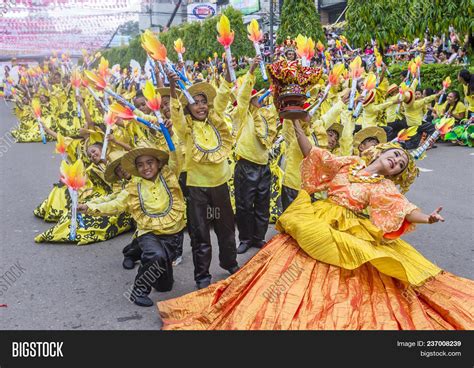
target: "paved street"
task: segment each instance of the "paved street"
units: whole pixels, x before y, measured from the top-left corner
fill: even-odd
[[[131,232],[106,242],[84,246],[33,243],[34,236],[52,226],[33,216],[32,211],[48,194],[59,175],[59,157],[54,152],[54,143],[43,144],[39,143],[13,144],[8,132],[17,122],[2,99],[0,103],[0,277],[17,263],[25,270],[8,290],[0,289],[0,304],[8,305],[0,308],[0,329],[159,329],[161,325],[156,308],[142,308],[130,303],[123,295],[133,281],[136,270],[124,270],[121,265],[122,259],[121,250],[129,241]],[[406,236],[407,240],[423,253],[426,257],[445,269],[464,277],[474,278],[473,258],[474,254],[473,224],[474,216],[474,150],[449,144],[440,143],[420,164],[423,171],[419,179],[408,194],[409,199],[427,212],[442,204],[446,223],[432,225],[420,225],[416,232]],[[175,268],[175,285],[173,291],[166,293],[151,293],[152,300],[162,300],[181,295],[194,290],[193,267],[188,236],[185,237],[184,263]],[[215,254],[211,271],[215,281],[226,277],[227,273],[218,267],[217,246],[213,236]],[[256,252],[252,251],[238,259],[241,265]],[[267,240],[276,233],[272,227],[267,236]]]

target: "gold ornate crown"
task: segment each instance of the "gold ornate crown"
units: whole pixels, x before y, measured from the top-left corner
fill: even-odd
[[[284,50],[285,52],[291,50],[295,51],[296,49],[296,41],[292,39],[288,36],[286,40],[283,43]]]

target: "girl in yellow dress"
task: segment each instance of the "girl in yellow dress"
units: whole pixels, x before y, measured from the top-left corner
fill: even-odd
[[[83,215],[77,231],[76,238],[77,245],[83,245],[107,240],[131,229],[132,221],[130,215],[126,213],[121,213],[114,216],[97,216]],[[88,178],[88,182],[87,186],[79,195],[80,200],[84,201],[103,196],[110,195],[113,193],[112,186],[105,179],[105,174],[106,166],[101,159],[102,147],[102,142],[89,143],[87,150],[87,155],[91,163],[86,170]],[[70,231],[71,217],[70,210],[61,217],[56,225],[35,237],[35,242],[50,242],[59,243],[72,242],[69,238]]]
[[[398,191],[396,184],[405,192],[418,174],[411,155],[397,145],[388,143],[376,146],[366,151],[363,158],[355,156],[338,157],[323,149],[312,147],[299,123],[295,122],[295,130],[305,158],[301,167],[302,189],[297,198],[278,220],[277,228],[281,233],[268,242],[239,272],[202,290],[157,304],[166,329],[331,329],[374,329],[474,329],[474,282],[442,270],[427,260],[409,244],[400,239],[400,235],[414,229],[416,223],[433,223],[444,220],[439,213],[441,208],[428,215],[424,214]],[[328,190],[328,199],[311,203],[310,194],[322,190]],[[368,218],[361,213],[366,207],[369,211]]]

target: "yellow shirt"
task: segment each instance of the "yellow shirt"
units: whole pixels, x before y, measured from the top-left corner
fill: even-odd
[[[283,185],[292,189],[299,191],[301,188],[301,180],[300,165],[303,160],[303,156],[297,140],[292,121],[285,119],[283,123],[282,133],[286,143],[284,175],[283,180]],[[321,120],[314,120],[310,123],[312,128],[308,127],[305,129],[305,134],[311,143],[312,146],[327,147],[327,134],[324,128]]]
[[[463,87],[465,98],[465,105],[470,112],[474,112],[474,94],[468,95],[468,85],[463,85]]]
[[[157,235],[169,235],[177,233],[183,229],[185,225],[185,204],[182,192],[179,185],[178,178],[180,167],[176,158],[176,152],[170,153],[170,163],[162,168],[155,181],[146,180],[140,177],[133,177],[131,181],[124,190],[109,196],[105,200],[95,200],[87,203],[89,214],[115,215],[126,212],[130,213],[137,225],[136,237],[151,232]]]
[[[238,94],[237,99],[238,103],[231,116],[237,130],[236,139],[236,152],[237,156],[260,165],[268,165],[269,153],[275,139],[277,131],[276,127],[278,115],[274,106],[258,108],[250,104],[252,88],[255,82],[255,76],[248,72]]]
[[[371,103],[363,108],[362,121],[362,129],[369,127],[378,125],[378,117],[381,112],[393,104],[393,100],[388,99],[386,102],[379,104]]]
[[[184,144],[185,148],[185,159],[184,170],[188,172],[186,185],[197,187],[216,187],[225,183],[231,178],[231,172],[229,164],[227,160],[231,150],[233,141],[230,130],[225,121],[224,114],[229,101],[231,84],[226,81],[222,81],[212,106],[209,109],[208,119],[204,121],[195,120],[189,115],[185,116],[183,107],[177,99],[171,99],[171,119],[173,123],[173,129]]]
[[[387,107],[385,112],[386,114],[386,122],[387,124],[392,123],[397,120],[401,119],[401,115],[396,110],[400,110],[398,104],[394,104]],[[393,101],[398,99],[398,95],[395,95],[388,98],[387,101]]]
[[[418,126],[422,124],[424,113],[424,106],[430,103],[435,100],[439,96],[433,95],[414,101],[410,104],[403,103],[404,109],[404,113],[406,120],[408,126]]]

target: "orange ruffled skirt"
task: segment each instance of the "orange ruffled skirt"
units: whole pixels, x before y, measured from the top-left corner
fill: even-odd
[[[276,236],[237,273],[204,289],[173,299],[157,303],[164,325],[163,329],[206,330],[402,330],[474,329],[474,282],[443,271],[431,278],[421,286],[414,287],[382,273],[368,262],[352,271],[316,260],[303,251],[294,239],[285,233]]]

